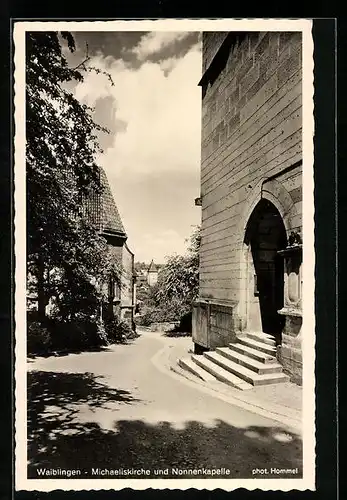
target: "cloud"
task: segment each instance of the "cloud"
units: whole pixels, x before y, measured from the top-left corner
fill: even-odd
[[[111,93],[109,88],[110,84],[106,81],[106,77],[100,75],[95,72],[91,71],[88,73],[84,73],[84,82],[76,85],[74,92],[77,99],[88,104],[89,106],[94,107],[97,100],[103,99],[112,96],[113,106],[115,105],[115,100]],[[94,66],[101,62],[101,58],[94,58],[89,66]],[[103,63],[102,65],[105,69],[106,65],[107,64]]]
[[[125,132],[127,127],[126,123],[118,118],[117,114],[117,110],[113,96],[109,95],[108,96],[99,98],[95,102],[95,107],[94,118],[95,122],[108,130],[113,133],[106,134],[102,131],[98,132],[97,135],[101,146],[103,150],[113,146],[114,140],[114,136],[119,132]]]
[[[92,73],[87,75],[83,83],[78,84],[75,90],[76,97],[93,107],[99,99],[108,98],[109,110],[125,125],[122,132],[114,133],[113,144],[99,160],[108,171],[116,165],[116,176],[143,174],[156,172],[161,174],[168,170],[198,169],[200,160],[200,125],[201,89],[197,85],[201,75],[201,52],[194,48],[181,59],[165,61],[161,63],[146,62],[139,69],[134,70],[120,60],[115,60],[111,63],[102,57],[94,58],[90,64],[110,72],[115,85],[111,87],[106,77]]]
[[[128,62],[108,56],[95,55],[90,62],[91,66],[110,72],[115,85],[111,86],[105,75],[86,74],[84,82],[78,83],[75,89],[75,96],[95,108],[98,123],[107,125],[112,130],[104,144],[104,154],[98,158],[98,163],[105,168],[129,237],[129,243],[138,259],[144,260],[152,258],[162,262],[166,254],[183,252],[186,245],[184,241],[191,231],[191,225],[199,223],[200,212],[194,205],[194,198],[199,196],[200,155],[201,141],[200,137],[201,115],[201,90],[198,86],[202,70],[200,45],[195,43],[182,57],[172,57],[155,62],[148,60],[135,69]],[[169,227],[172,233],[164,233]]]
[[[184,39],[190,35],[190,32],[151,32],[141,37],[139,44],[130,51],[137,55],[138,59],[142,61],[148,57],[161,51],[167,47]]]

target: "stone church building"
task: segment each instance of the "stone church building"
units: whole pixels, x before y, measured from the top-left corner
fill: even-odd
[[[230,371],[252,384],[291,380],[301,385],[302,377],[301,325],[302,321],[302,102],[302,41],[300,32],[204,32],[203,37],[203,75],[199,84],[202,89],[201,193],[199,198],[202,212],[200,262],[200,295],[193,307],[193,339],[196,354],[194,361],[204,368],[201,354],[206,355],[206,360],[224,366],[217,358],[217,353],[224,356],[224,362],[230,361]],[[277,370],[283,377],[258,376],[253,379],[248,372],[252,370],[266,374],[256,363],[274,361],[281,366]],[[241,366],[239,375],[233,364]],[[225,350],[230,344],[232,352]]]
[[[134,264],[134,255],[127,245],[127,235],[111,190],[109,184],[105,171],[100,167],[101,184],[103,188],[101,195],[94,195],[85,206],[89,216],[96,226],[99,232],[106,240],[110,251],[116,262],[120,265],[121,271],[121,282],[117,283],[111,280],[110,281],[104,291],[108,301],[108,310],[103,312],[110,314],[128,322],[130,326],[133,326],[135,306],[136,302],[136,276]]]

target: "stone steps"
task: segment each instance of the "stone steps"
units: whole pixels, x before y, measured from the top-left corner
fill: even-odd
[[[210,373],[206,370],[202,368],[196,363],[194,361],[192,358],[182,358],[178,360],[178,365],[182,368],[193,374],[202,380],[206,381],[207,382],[211,382],[216,381],[216,378]]]
[[[218,347],[213,351],[207,351],[200,355],[191,354],[191,358],[185,358],[178,361],[179,366],[185,369],[199,378],[207,382],[219,381],[241,390],[249,390],[255,386],[281,383],[289,381],[289,376],[283,373],[281,365],[277,362],[276,355],[276,342],[273,336],[260,332],[247,332],[237,336],[238,342],[230,344],[228,347]]]
[[[261,374],[257,373],[251,369],[247,368],[236,362],[232,361],[221,355],[216,352],[212,351],[213,352],[205,352],[204,355],[208,360],[213,362],[220,367],[245,381],[250,384],[254,386],[263,385],[269,383],[275,383],[286,382],[289,380],[288,376],[282,373],[267,373]]]
[[[205,370],[212,375],[218,380],[229,385],[230,386],[242,390],[247,390],[252,389],[252,385],[234,374],[215,363],[205,356],[206,352],[204,355],[192,355],[192,359],[197,365]]]
[[[239,352],[240,354],[244,354],[251,358],[266,364],[276,363],[277,361],[275,357],[247,346],[243,344],[239,343],[235,343],[233,344],[229,344],[229,347],[235,351]]]
[[[279,363],[275,362],[271,363],[264,363],[253,359],[248,356],[233,350],[233,347],[231,343],[230,347],[222,348],[216,348],[215,352],[221,355],[229,360],[233,362],[241,365],[259,374],[264,374],[279,373],[282,371],[282,367]]]
[[[237,337],[240,343],[247,346],[272,356],[276,356],[276,348],[277,347],[266,344],[259,340],[255,340],[245,335],[240,335]]]
[[[276,342],[273,336],[262,332],[248,332],[244,335],[247,337],[255,340],[272,346],[276,346]]]

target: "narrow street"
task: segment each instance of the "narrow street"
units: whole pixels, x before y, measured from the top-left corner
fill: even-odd
[[[101,351],[33,359],[28,364],[28,478],[38,478],[38,469],[79,469],[83,471],[83,478],[91,477],[92,468],[146,468],[152,470],[169,468],[169,476],[173,467],[182,469],[201,468],[226,468],[231,471],[226,477],[235,478],[266,477],[260,473],[255,473],[254,469],[277,469],[298,468],[297,478],[301,477],[302,449],[301,438],[277,422],[232,405],[187,384],[183,378],[175,377],[157,368],[151,359],[168,343],[177,339],[168,338],[159,333],[143,333],[140,337],[126,345],[118,345]],[[285,475],[272,474],[266,478],[289,477]]]

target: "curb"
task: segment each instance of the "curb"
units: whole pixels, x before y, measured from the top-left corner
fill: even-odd
[[[169,347],[165,346],[154,355],[151,360],[158,370],[180,381],[221,400],[229,404],[240,407],[251,412],[276,421],[281,423],[289,427],[297,433],[301,434],[302,428],[302,416],[301,412],[290,407],[273,403],[256,398],[235,389],[228,388],[224,390],[222,384],[218,382],[217,384],[204,381],[184,370],[177,365],[173,365],[169,358]]]

